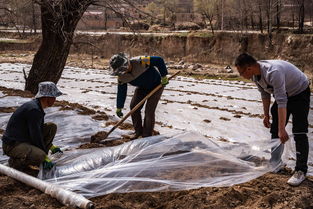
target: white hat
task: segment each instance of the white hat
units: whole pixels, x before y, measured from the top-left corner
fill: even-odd
[[[58,90],[58,89],[55,84],[55,83],[48,81],[44,81],[46,82],[40,82],[38,85],[38,92],[35,97],[35,98],[48,97],[57,97],[63,94],[62,93],[62,92]]]

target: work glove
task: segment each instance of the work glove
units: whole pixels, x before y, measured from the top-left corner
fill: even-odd
[[[120,118],[123,116],[122,109],[123,108],[117,108],[116,111],[116,115]]]
[[[52,154],[58,153],[63,154],[63,152],[58,146],[52,145],[50,148]]]
[[[45,169],[49,170],[54,167],[55,163],[52,162],[48,157],[49,156],[46,156],[43,162],[43,169]]]
[[[164,86],[166,86],[169,82],[167,77],[165,76],[161,78],[161,84]]]

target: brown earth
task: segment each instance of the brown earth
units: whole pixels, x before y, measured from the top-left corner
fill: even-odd
[[[183,209],[190,208],[236,208],[240,209],[261,208],[313,208],[313,204],[312,200],[313,194],[313,178],[310,178],[302,183],[299,187],[291,187],[285,183],[291,175],[290,170],[285,170],[279,174],[273,174],[269,173],[249,182],[229,187],[223,187],[219,188],[213,187],[190,190],[185,191],[142,193],[110,194],[90,199],[96,204],[96,208],[109,209],[157,208],[162,209],[179,208]],[[60,208],[64,209],[72,207],[64,206],[55,199],[37,190],[6,176],[0,175],[0,207],[8,209],[49,209]],[[75,109],[82,114],[86,114],[94,116],[102,115],[101,120],[109,120],[105,113],[99,113],[91,109],[79,105],[66,102],[60,102],[56,104],[64,109]],[[1,52],[0,62],[18,62],[29,63],[33,55],[33,52],[27,52],[25,56],[21,56],[22,51],[15,56],[4,56],[5,52]],[[91,63],[91,60],[81,58],[84,56],[89,57],[85,55],[78,57],[71,55],[68,61],[73,59],[72,63],[81,67],[94,65],[102,66],[102,61]],[[32,95],[26,92],[0,87],[0,89],[4,94],[9,95],[24,96],[31,97]],[[92,144],[82,145],[82,148],[99,147],[108,145],[102,144]],[[10,112],[14,109],[3,109],[2,112]],[[121,139],[121,144],[128,140],[126,136],[125,139]],[[83,60],[87,63],[79,64],[78,60]],[[207,168],[208,176],[211,168]]]
[[[229,187],[223,187],[219,188],[213,187],[183,191],[169,192],[153,192],[114,194],[110,194],[90,199],[95,203],[96,208],[109,209],[157,208],[161,209],[179,208],[183,209],[190,208],[210,208],[214,209],[219,208],[236,208],[240,209],[261,208],[313,208],[312,196],[313,194],[313,184],[312,179],[304,181],[299,187],[292,187],[287,185],[286,182],[291,174],[287,170],[280,174],[268,174],[246,183]],[[45,194],[8,177],[0,175],[0,204],[1,208],[12,209],[26,209],[31,208],[35,209],[70,208],[61,204],[56,200]]]

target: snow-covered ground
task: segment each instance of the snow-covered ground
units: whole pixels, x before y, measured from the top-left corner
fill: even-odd
[[[177,76],[166,87],[156,112],[156,128],[162,135],[172,137],[174,143],[180,140],[190,144],[190,132],[197,139],[211,145],[216,143],[228,150],[236,152],[232,145],[243,144],[250,146],[251,150],[244,145],[240,152],[244,151],[250,153],[259,149],[256,144],[261,141],[265,142],[270,141],[269,130],[263,127],[261,118],[262,106],[259,93],[254,84],[237,81],[213,80],[197,80],[189,77]],[[110,76],[108,72],[103,70],[66,67],[60,80],[57,85],[64,94],[57,99],[80,104],[93,109],[103,111],[112,116],[113,120],[119,120],[115,115],[115,110],[117,83],[116,77]],[[101,130],[109,131],[112,126],[108,127],[85,116],[78,116],[73,112],[61,112],[54,108],[47,110],[47,119],[55,119],[60,127],[57,137],[59,144],[68,148],[72,145],[84,142],[82,138]],[[31,65],[2,63],[0,67],[0,86],[17,89],[24,89],[23,69],[29,71]],[[13,97],[5,97],[0,91],[0,107],[18,106],[28,99]],[[309,161],[312,166],[313,159],[313,127],[313,102],[311,102],[311,111],[309,117],[310,126],[309,131],[310,148],[311,152]],[[289,159],[294,158],[293,143],[291,138],[288,148],[290,156],[284,157],[288,160],[288,165],[293,167],[294,161]],[[128,96],[123,113],[129,112],[129,104],[134,88],[129,85]],[[0,128],[4,129],[10,114],[0,114]],[[112,133],[112,137],[118,137],[126,131],[118,129]],[[68,138],[76,138],[79,142],[64,143]],[[137,147],[143,147],[147,145],[131,145],[131,150]],[[250,177],[256,177],[261,174],[254,171]],[[202,182],[202,185],[220,185],[216,184]],[[292,139],[290,123],[287,128]],[[147,148],[151,154],[158,151]],[[311,165],[309,174],[313,175],[313,169]],[[168,146],[180,147],[180,143]],[[154,145],[155,149],[165,146],[159,145]],[[183,134],[179,140],[174,136]],[[198,187],[194,185],[183,188],[191,188]],[[176,183],[171,186],[177,189]],[[129,166],[124,171],[129,172]],[[83,152],[88,156],[88,151]],[[247,172],[251,172],[250,166]],[[67,188],[73,188],[71,184]],[[161,182],[160,188],[164,186]],[[132,162],[133,159],[126,162]],[[131,123],[130,119],[126,120]]]

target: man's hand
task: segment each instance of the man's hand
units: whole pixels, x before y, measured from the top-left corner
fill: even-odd
[[[270,118],[269,116],[264,116],[263,121],[263,123],[266,128],[270,128],[271,127]]]
[[[123,108],[117,108],[116,111],[116,115],[120,118],[123,116],[122,109]]]
[[[287,132],[286,132],[285,128],[281,129],[280,129],[278,134],[281,142],[283,144],[288,141],[289,137]]]
[[[58,146],[52,145],[50,149],[52,154],[58,153],[62,154],[63,152]]]
[[[169,82],[167,77],[165,76],[161,78],[161,84],[164,86],[166,86]]]
[[[48,157],[49,156],[46,156],[43,162],[43,168],[46,169],[50,170],[50,169],[54,167],[55,163],[52,162]]]

